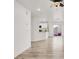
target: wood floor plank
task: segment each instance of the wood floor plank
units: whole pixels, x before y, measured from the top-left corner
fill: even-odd
[[[64,49],[63,45],[64,47],[63,40],[61,37],[55,37],[55,38],[41,41],[36,42],[32,42],[32,48],[30,48],[30,49],[25,51],[20,55],[15,58],[16,59],[64,59]]]

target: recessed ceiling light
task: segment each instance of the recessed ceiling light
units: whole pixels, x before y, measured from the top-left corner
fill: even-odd
[[[54,27],[58,27],[58,25],[54,25],[53,27],[56,28]]]
[[[35,9],[38,11],[40,11],[40,8],[37,8],[39,9]]]

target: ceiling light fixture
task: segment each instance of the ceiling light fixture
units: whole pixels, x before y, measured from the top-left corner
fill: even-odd
[[[37,8],[39,9],[35,9],[38,11],[40,11],[40,8]]]
[[[50,3],[50,7],[64,7],[64,5],[63,0],[55,0],[57,1],[53,0],[49,0],[52,1]]]
[[[49,1],[56,2],[62,2],[64,0],[51,0]]]

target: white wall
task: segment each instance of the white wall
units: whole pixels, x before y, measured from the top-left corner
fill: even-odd
[[[28,9],[27,11],[26,8],[25,8],[16,1],[15,0],[14,13],[14,37],[15,35],[14,40],[14,55],[15,57],[21,53],[25,50],[31,47],[31,13]]]
[[[39,26],[40,22],[45,21],[47,20],[43,20],[45,19],[43,17],[39,17],[35,16],[36,17],[32,17],[32,41],[36,41],[45,40],[46,38],[46,33],[44,32],[39,32]]]

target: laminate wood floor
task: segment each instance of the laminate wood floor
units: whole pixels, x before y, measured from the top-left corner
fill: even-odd
[[[29,49],[25,51],[14,59],[64,59],[64,47],[62,46],[64,46],[62,37],[54,37],[53,39],[49,39],[37,42],[32,42],[32,47]]]

